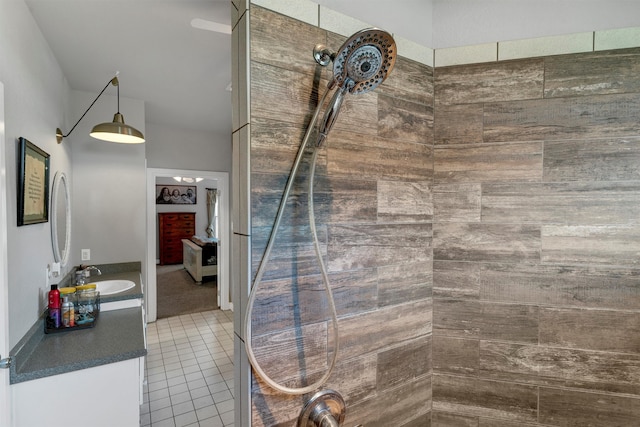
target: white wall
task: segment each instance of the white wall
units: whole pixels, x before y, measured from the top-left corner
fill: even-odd
[[[152,168],[161,168],[231,172],[231,135],[218,135],[210,133],[194,131],[189,129],[176,128],[154,123],[147,123],[147,132],[145,136],[149,142],[146,147],[147,167]]]
[[[117,109],[116,88],[111,85],[81,122],[69,138],[72,149],[73,164],[72,195],[72,240],[74,249],[69,260],[76,266],[80,264],[80,249],[91,249],[91,260],[81,263],[100,264],[137,261],[144,261],[146,246],[146,211],[145,207],[146,191],[145,148],[146,144],[117,144],[97,140],[89,136],[90,129],[98,123],[111,122]],[[126,123],[140,130],[146,137],[144,120],[145,114],[143,101],[120,97],[120,111],[123,115]],[[78,91],[71,91],[71,116],[79,118],[98,94]],[[112,76],[105,76],[106,84]]]
[[[48,286],[45,275],[46,266],[53,262],[50,223],[17,227],[16,178],[16,142],[18,137],[25,137],[51,155],[51,180],[57,171],[65,171],[71,186],[72,212],[72,234],[69,263],[62,273],[62,277],[80,262],[80,249],[91,249],[91,263],[109,263],[142,260],[144,271],[146,244],[146,196],[145,155],[149,158],[149,166],[230,172],[231,152],[230,136],[218,136],[158,125],[145,126],[144,101],[120,98],[120,109],[127,123],[143,131],[148,142],[142,145],[128,146],[100,142],[89,137],[87,132],[95,124],[112,120],[116,109],[115,88],[110,86],[70,136],[61,144],[56,143],[54,130],[58,127],[67,132],[93,100],[101,88],[94,93],[71,91],[57,61],[23,0],[0,0],[0,79],[5,85],[5,118],[6,152],[0,154],[6,156],[8,195],[7,218],[9,296],[9,344],[12,348],[36,321],[46,306],[45,297]],[[112,76],[105,74],[105,85]]]
[[[45,273],[46,266],[54,260],[52,251],[50,222],[17,227],[16,164],[17,138],[23,136],[50,154],[50,176],[52,180],[56,171],[63,171],[71,177],[70,158],[70,146],[66,144],[58,145],[55,138],[55,127],[65,127],[65,111],[68,100],[68,85],[58,64],[24,2],[20,0],[0,0],[0,81],[5,82],[5,122],[6,152],[0,154],[6,156],[7,178],[7,219],[9,306],[9,343],[12,348],[33,324],[44,309]]]

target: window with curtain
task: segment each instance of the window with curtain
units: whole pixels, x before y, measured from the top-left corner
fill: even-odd
[[[206,231],[209,238],[218,238],[218,190],[216,189],[206,188],[207,198],[207,211],[208,219]]]

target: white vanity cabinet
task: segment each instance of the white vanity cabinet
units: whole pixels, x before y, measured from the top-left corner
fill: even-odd
[[[75,371],[24,382],[12,385],[14,408],[14,425],[21,427],[35,426],[62,427],[81,425],[96,427],[138,426],[140,414],[140,379],[144,374],[140,370],[143,365],[140,357],[123,361]]]
[[[134,299],[117,300],[106,302],[101,302],[100,307],[100,311],[103,312],[117,310],[127,308],[142,307],[142,301],[139,297]]]
[[[100,312],[94,327],[82,330],[68,331],[49,334],[37,334],[15,355],[15,362],[11,369],[11,389],[13,404],[13,422],[16,427],[55,426],[64,427],[82,425],[95,427],[138,426],[142,399],[142,383],[144,379],[144,358],[146,354],[146,337],[142,306]]]

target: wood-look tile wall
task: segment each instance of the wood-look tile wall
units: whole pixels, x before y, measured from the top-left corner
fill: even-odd
[[[422,426],[430,424],[431,398],[432,297],[433,175],[433,76],[430,68],[400,57],[390,77],[374,93],[347,97],[335,126],[319,155],[315,186],[315,211],[322,255],[325,259],[339,318],[340,333],[338,365],[326,385],[341,392],[349,405],[345,425],[388,426]],[[251,42],[251,233],[253,274],[258,269],[292,164],[310,118],[331,77],[331,71],[317,66],[312,57],[313,47],[320,42],[337,51],[345,38],[253,5],[250,16]],[[307,220],[307,184],[310,156],[304,156],[302,177],[295,182],[264,280],[259,286],[252,322],[254,348],[261,365],[273,379],[297,387],[321,377],[329,365],[327,353],[335,348],[327,303]],[[252,394],[252,421],[254,426],[294,426],[305,399],[273,392],[268,386],[254,379]]]
[[[433,251],[433,426],[637,426],[640,419],[640,73],[640,49],[625,50],[441,68],[434,70],[435,104]]]
[[[346,425],[387,426],[492,427],[541,426],[637,426],[640,415],[640,101],[640,49],[613,51],[431,69],[400,57],[390,78],[373,93],[348,97],[318,162],[315,199],[318,231],[336,302],[341,333],[337,366],[327,385],[340,391],[349,404]],[[251,9],[251,233],[253,273],[261,260],[286,180],[306,127],[331,74],[314,63],[310,52],[318,42],[337,50],[344,38],[255,6]],[[306,180],[296,181],[274,252],[259,293],[252,322],[256,352],[267,373],[292,387],[319,378],[330,363],[326,353],[336,348],[307,223]],[[255,379],[252,392],[253,426],[293,426],[305,399],[276,393]],[[309,169],[308,155],[301,169]]]

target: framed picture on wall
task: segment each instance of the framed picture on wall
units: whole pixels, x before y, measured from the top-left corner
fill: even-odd
[[[49,210],[49,154],[44,151],[26,139],[21,137],[18,140],[19,147],[18,170],[18,178],[17,207],[18,205],[17,225],[20,226],[45,222],[48,222]]]
[[[156,185],[156,204],[197,204],[197,186],[173,185]]]

